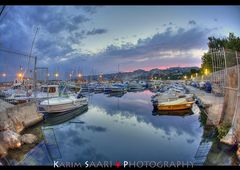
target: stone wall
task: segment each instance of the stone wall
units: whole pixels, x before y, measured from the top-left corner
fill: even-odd
[[[237,104],[238,106],[236,112],[235,124],[236,132],[237,140],[240,141],[240,96],[236,97],[238,98]]]
[[[240,99],[238,89],[238,70],[237,66],[235,66],[227,69],[227,75],[225,78],[226,82],[224,92],[224,98],[223,111],[221,119],[221,123],[225,122],[231,124],[235,113],[236,111],[236,118],[234,123],[236,127],[236,134],[238,137],[238,141],[240,141]]]

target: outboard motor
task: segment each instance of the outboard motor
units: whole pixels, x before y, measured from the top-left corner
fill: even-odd
[[[82,98],[84,97],[80,92],[77,96],[77,99]]]

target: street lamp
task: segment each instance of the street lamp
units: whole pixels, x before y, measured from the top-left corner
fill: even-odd
[[[6,73],[3,73],[2,76],[5,77],[6,77]]]
[[[208,75],[208,69],[205,69],[204,74],[207,75]]]
[[[83,76],[79,73],[78,76],[80,78]]]
[[[55,76],[56,78],[60,76],[59,75],[58,73],[55,73]]]
[[[17,76],[20,80],[23,79],[23,73],[18,73]]]
[[[187,76],[185,74],[184,79],[187,79]]]

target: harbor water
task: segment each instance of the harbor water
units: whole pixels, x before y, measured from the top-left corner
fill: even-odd
[[[48,145],[39,148],[25,155],[23,159],[17,162],[17,164],[52,165],[52,161],[75,162],[83,163],[86,161],[110,161],[114,162],[119,161],[171,161],[175,162],[179,161],[186,162],[193,162],[200,144],[205,139],[202,116],[197,113],[185,113],[180,115],[161,115],[154,112],[151,100],[152,92],[148,90],[138,92],[129,92],[123,95],[108,95],[101,93],[88,95],[89,101],[88,108],[78,113],[74,113],[73,118],[69,117],[62,121],[44,123],[40,125],[45,138],[42,143],[48,143]],[[37,150],[41,150],[41,154],[37,154]]]

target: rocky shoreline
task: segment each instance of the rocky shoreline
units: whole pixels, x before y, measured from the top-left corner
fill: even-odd
[[[0,158],[4,157],[8,154],[8,150],[11,149],[21,148],[23,146],[22,145],[35,143],[37,140],[37,136],[33,134],[29,133],[24,134],[24,130],[42,121],[43,119],[43,115],[37,112],[36,111],[36,106],[34,102],[31,102],[19,105],[13,105],[6,102],[2,100],[0,100]]]

